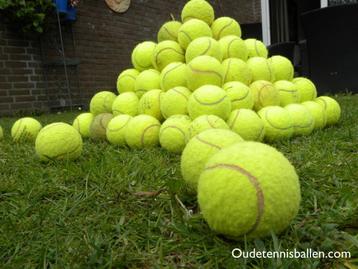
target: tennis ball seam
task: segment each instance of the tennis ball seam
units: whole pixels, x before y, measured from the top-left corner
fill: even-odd
[[[207,49],[202,53],[198,56],[205,55],[206,55],[206,53],[211,49],[212,45],[212,41],[209,37],[209,39],[207,39],[209,44],[208,45]]]
[[[292,128],[292,125],[288,127],[278,127],[273,124],[270,120],[268,116],[269,112],[269,110],[266,110],[265,113],[265,119],[273,128],[281,130],[288,130]]]
[[[17,136],[17,134],[20,129],[22,123],[23,121],[21,120],[23,119],[19,120],[19,123],[17,128],[15,132],[14,130],[14,139],[13,137],[14,141],[16,141],[20,138],[16,138]],[[21,132],[20,137],[22,134]]]
[[[188,100],[188,97],[176,89],[174,87],[172,90],[177,93],[183,97],[187,100]]]
[[[221,74],[218,73],[218,72],[211,70],[200,70],[193,68],[190,64],[188,65],[191,70],[192,71],[198,73],[206,73],[213,74],[219,77],[221,81],[222,84],[223,79],[221,75]]]
[[[177,36],[176,36],[168,30],[166,26],[163,27],[163,28],[167,33],[168,35],[175,39],[177,39]]]
[[[231,58],[231,54],[230,53],[231,47],[235,41],[240,41],[236,38],[232,40],[228,43],[227,50],[227,58]]]
[[[187,33],[184,31],[182,30],[178,32],[178,37],[180,33],[181,35],[181,33],[185,35],[187,38],[188,40],[189,38],[189,42],[188,43],[192,42],[192,40],[191,36]]]
[[[228,96],[223,96],[223,97],[216,101],[211,103],[200,101],[195,94],[194,92],[193,97],[199,104],[204,105],[210,106],[219,104],[220,103],[224,100],[226,100],[224,99]]]
[[[160,127],[160,125],[158,124],[152,124],[148,126],[143,130],[140,141],[141,141],[141,146],[144,147],[144,140],[145,134],[149,129],[157,126]]]
[[[293,93],[298,93],[298,90],[294,90],[284,89],[279,89],[277,90],[281,92],[282,90],[282,92]]]
[[[258,103],[260,107],[263,107],[264,106],[262,101],[261,98],[262,91],[264,88],[272,86],[273,85],[271,85],[267,83],[264,84],[264,85],[257,90],[258,97],[257,100],[258,98]]]
[[[121,127],[114,129],[112,129],[107,127],[109,132],[115,132],[120,130],[126,127],[129,122],[131,119],[129,116],[127,120]]]
[[[240,111],[238,109],[238,112],[237,110],[234,118],[230,125],[229,126],[231,130],[234,126],[237,119],[239,115]]]
[[[215,125],[211,123],[213,122],[210,121],[210,117],[208,116],[206,116],[207,121],[209,125],[213,128],[215,128]]]
[[[225,71],[225,74],[223,80],[226,81],[227,79],[228,72],[229,72],[232,60],[233,59],[229,59],[229,61],[227,67]]]
[[[170,69],[165,73],[161,82],[162,85],[161,86],[162,88],[166,88],[165,86],[166,82],[166,78],[170,72],[174,71],[175,69],[183,66],[185,64],[183,63],[179,64],[181,65],[176,65],[176,66]]]
[[[247,98],[249,94],[249,91],[247,90],[245,95],[239,98],[233,99],[232,98],[231,102],[236,102],[241,101]]]
[[[257,46],[257,40],[255,40],[254,43],[255,50],[257,55],[260,56],[260,53]]]
[[[199,137],[201,136],[198,135],[194,137],[200,142],[209,146],[219,149],[219,150],[222,149],[221,147],[210,142],[206,141]]]
[[[185,133],[178,127],[173,125],[169,125],[165,127],[160,131],[159,137],[161,137],[163,132],[168,129],[171,128],[178,130],[183,136],[185,140],[186,136]]]
[[[221,37],[222,32],[227,28],[231,26],[230,25],[234,22],[232,19],[229,21],[231,22],[221,28],[218,34],[218,39],[222,38]]]
[[[82,147],[82,144],[80,144],[76,146],[76,148],[69,152],[67,152],[55,155],[56,156],[49,156],[44,154],[40,154],[43,156],[48,159],[54,161],[52,160],[56,160],[56,159],[65,155],[69,155],[75,152],[81,147]]]
[[[151,67],[152,65],[151,63],[147,66],[142,65],[136,58],[137,50],[135,49],[133,53],[134,53],[133,57],[134,55],[133,59],[135,63],[135,65],[137,65],[143,69],[147,69]]]
[[[176,53],[181,55],[183,56],[185,55],[181,52],[176,50],[176,49],[168,47],[169,48],[163,48],[156,53],[155,58],[155,63],[158,67],[158,58],[160,54],[164,51],[168,50],[172,50],[172,51],[176,52]]]
[[[119,77],[119,81],[120,80],[123,78],[128,77],[134,80],[136,80],[136,77],[132,76],[134,75],[128,74],[123,74],[123,75]]]

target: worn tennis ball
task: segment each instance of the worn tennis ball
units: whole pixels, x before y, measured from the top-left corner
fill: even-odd
[[[213,36],[216,40],[220,40],[222,38],[226,36],[232,35],[236,36],[241,37],[241,28],[238,22],[232,18],[228,17],[220,17],[215,20],[211,26]]]
[[[294,74],[294,69],[293,65],[289,59],[283,56],[276,55],[269,58],[268,60],[270,63],[272,67],[274,74],[275,78],[277,81],[282,80],[292,81]]]
[[[258,113],[262,120],[264,124],[265,128],[265,140],[270,142],[288,138],[292,137],[294,130],[293,123],[290,115],[287,110],[281,107],[277,106],[269,106],[261,109]]]
[[[119,115],[111,119],[108,124],[106,130],[106,137],[109,142],[114,145],[122,146],[126,146],[125,135],[126,128],[129,122],[132,118],[132,116],[122,114],[124,115]]]
[[[187,21],[180,27],[178,34],[178,41],[182,48],[186,49],[191,42],[196,39],[200,37],[212,37],[212,32],[208,24],[200,20],[196,19],[191,19]]]
[[[252,81],[263,80],[265,80],[273,82],[275,81],[275,78],[271,65],[267,59],[262,57],[253,57],[248,59],[247,64],[247,65],[251,71],[252,75]]]
[[[138,107],[139,99],[137,95],[133,92],[125,92],[117,96],[112,105],[112,111],[114,116],[115,116],[122,114],[128,114],[126,115],[136,116],[138,113]]]
[[[262,141],[264,137],[265,133],[265,129],[264,124],[262,120],[253,110],[249,109],[237,109],[232,111],[227,122],[231,130],[235,132],[241,136],[244,140],[251,141]]]
[[[38,134],[42,127],[41,123],[37,120],[33,118],[27,117],[17,120],[13,125],[11,131],[11,135],[14,142],[22,142],[35,141],[36,138]]]
[[[117,89],[118,93],[131,92],[133,92],[135,88],[135,82],[138,75],[139,75],[139,71],[135,69],[127,69],[122,72],[119,75],[117,79]]]
[[[163,116],[166,119],[174,115],[186,115],[188,114],[187,105],[188,100],[190,95],[191,95],[191,91],[188,89],[184,87],[175,87],[166,92],[161,95],[160,105],[160,109]]]
[[[198,202],[203,216],[212,230],[229,238],[235,239],[256,238],[278,234],[285,230],[298,213],[301,199],[301,195],[299,179],[294,167],[284,155],[271,146],[257,142],[244,142],[234,144],[219,151],[209,159],[200,177],[198,185]]]
[[[275,106],[280,104],[280,98],[278,90],[275,87],[271,82],[262,80],[260,80],[252,83],[250,86],[251,91],[254,97],[254,109],[257,111],[264,107],[269,106]]]
[[[186,76],[187,78],[187,85],[189,89],[193,91],[200,87],[204,85],[215,85],[221,87],[223,83],[223,78],[224,72],[222,64],[215,58],[210,56],[204,55],[202,56],[198,56],[188,63]]]
[[[185,55],[186,62],[190,62],[193,59],[199,56],[203,55],[207,55],[215,58],[219,61],[222,61],[222,52],[221,47],[219,42],[214,39],[210,37],[199,37],[191,42],[187,48]]]
[[[251,83],[252,79],[252,73],[250,69],[246,63],[242,60],[237,58],[228,58],[222,62],[224,73],[223,79],[225,84],[226,83],[232,81],[238,81],[248,85]]]
[[[315,102],[316,102],[323,106],[325,111],[327,120],[326,124],[328,125],[332,125],[337,124],[341,116],[341,109],[339,103],[334,99],[330,97],[326,96],[322,96],[317,98],[316,97]]]
[[[95,115],[97,115],[103,113],[111,113],[112,111],[112,105],[116,97],[117,96],[113,93],[109,91],[100,91],[93,96],[90,102],[90,112]]]
[[[170,40],[159,42],[153,52],[152,63],[155,68],[159,71],[161,71],[169,64],[175,62],[184,62],[185,60],[185,52],[177,42]]]
[[[145,41],[143,42],[138,44],[134,49],[131,56],[131,60],[134,67],[139,71],[143,71],[147,69],[152,69],[154,68],[152,62],[153,55],[154,49],[155,49],[157,44],[153,42],[149,41]]]
[[[310,101],[315,99],[317,96],[317,92],[316,87],[312,81],[307,78],[301,77],[296,77],[298,78],[294,78],[292,81],[296,86],[297,87],[301,97],[300,100],[300,102]]]
[[[192,0],[187,2],[183,9],[181,14],[181,18],[184,23],[192,19],[196,19],[204,21],[206,24],[210,25],[213,23],[214,19],[215,16],[213,7],[206,1],[204,0]]]
[[[285,108],[289,113],[291,117],[294,130],[294,135],[307,135],[311,134],[314,128],[315,121],[311,113],[304,105],[300,104],[290,104],[286,106],[285,107]]]
[[[268,51],[264,43],[256,39],[251,38],[245,40],[245,43],[248,50],[249,58],[254,57],[260,57],[267,58],[268,56]]]
[[[169,21],[162,25],[158,32],[157,37],[158,42],[161,42],[167,40],[177,41],[178,32],[180,27],[181,27],[182,23],[178,21]]]
[[[160,86],[163,91],[167,91],[175,87],[181,86],[186,87],[187,85],[186,75],[187,67],[185,63],[178,62],[174,62],[169,64],[162,70],[162,71],[160,75]]]
[[[160,90],[150,90],[141,97],[138,104],[138,114],[144,114],[149,115],[154,117],[160,121],[163,119],[160,108],[161,97],[162,91]]]
[[[219,42],[222,51],[223,59],[224,60],[228,58],[238,58],[244,61],[247,61],[248,57],[248,50],[245,43],[240,37],[233,35],[229,35],[220,39]]]
[[[279,93],[280,101],[280,106],[285,106],[292,103],[299,103],[301,97],[297,87],[295,84],[289,81],[285,80],[279,80],[274,83],[275,88],[276,88]]]
[[[93,139],[106,139],[106,129],[110,120],[113,118],[113,115],[109,113],[103,113],[94,117],[94,118],[90,126],[90,137]]]
[[[4,137],[4,134],[3,129],[0,125],[0,139],[1,141]]]
[[[159,142],[159,138],[160,122],[155,118],[149,115],[139,115],[132,118],[129,122],[126,128],[125,135],[125,140],[128,146],[132,148],[146,148],[153,147],[157,146]]]
[[[202,115],[193,120],[189,128],[189,137],[192,138],[202,132],[209,129],[229,129],[229,127],[225,121],[217,116],[213,115]]]
[[[160,72],[154,69],[149,69],[140,73],[137,78],[135,84],[135,91],[136,95],[140,98],[142,95],[148,91],[155,89],[160,89]]]
[[[160,129],[159,136],[159,140],[161,147],[162,147],[170,152],[178,153],[182,152],[189,138],[189,128],[191,121],[188,115],[175,115],[168,118],[162,125]]]
[[[236,143],[242,142],[243,140],[239,135],[234,132],[230,130],[220,129],[210,129],[206,130],[195,136],[189,141],[183,151],[181,158],[181,172],[184,180],[192,191],[196,192],[197,188],[198,181],[207,161],[217,152],[226,147]]]
[[[72,126],[80,133],[83,138],[87,138],[90,137],[90,127],[94,118],[94,115],[91,113],[81,113],[81,114],[77,116],[73,122]]]
[[[77,159],[81,155],[82,151],[83,144],[81,136],[75,128],[68,124],[60,122],[56,122],[48,125],[41,129],[37,136],[35,143],[35,149],[37,154],[41,161],[46,161],[67,159],[72,160]]]
[[[228,96],[231,101],[231,106],[232,110],[243,108],[252,109],[254,105],[254,97],[251,90],[248,86],[241,82],[236,81],[232,81],[225,84],[224,84],[223,88],[227,93]]]
[[[302,103],[310,112],[314,119],[315,124],[314,125],[314,129],[322,129],[326,126],[327,122],[327,117],[326,112],[323,106],[316,102],[312,101],[307,101]]]

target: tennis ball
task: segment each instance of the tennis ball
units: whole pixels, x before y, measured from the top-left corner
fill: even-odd
[[[178,32],[180,27],[183,24],[177,21],[169,21],[162,25],[158,32],[157,36],[158,42],[161,42],[167,40],[177,41]]]
[[[126,128],[129,122],[132,118],[132,116],[128,115],[120,115],[115,117],[110,120],[106,129],[106,135],[107,139],[111,144],[120,146],[124,146],[126,145],[125,138],[125,134]]]
[[[210,37],[199,37],[191,42],[188,46],[185,55],[186,62],[190,62],[193,59],[199,56],[203,55],[207,55],[215,58],[219,61],[222,61],[222,53],[221,48],[219,42],[214,39]]]
[[[198,202],[203,216],[212,230],[229,238],[235,239],[254,238],[269,236],[273,233],[278,234],[286,228],[298,213],[301,197],[299,178],[293,166],[285,156],[274,148],[259,142],[245,142],[234,144],[219,151],[209,159],[200,177],[198,185]]]
[[[138,108],[138,113],[140,114],[144,114],[149,115],[154,117],[160,121],[163,119],[160,108],[160,102],[162,91],[160,90],[151,90],[149,91],[143,95],[139,101]]]
[[[245,40],[245,43],[248,50],[249,58],[252,57],[260,57],[267,58],[268,56],[268,51],[265,45],[265,44],[260,41],[259,40],[250,38]]]
[[[232,81],[225,84],[224,84],[223,88],[227,93],[228,96],[231,101],[231,106],[232,110],[236,109],[245,108],[252,109],[254,105],[254,97],[252,93],[250,88],[246,85],[240,82],[236,81]]]
[[[116,97],[117,96],[113,93],[109,91],[102,91],[97,93],[92,97],[92,98],[90,102],[90,112],[95,115],[97,115],[103,113],[111,113],[112,111],[112,105]]]
[[[204,85],[215,85],[221,87],[223,83],[223,74],[224,70],[220,62],[216,59],[210,56],[202,55],[204,56],[198,56],[188,63],[187,67],[187,71],[186,75],[188,88],[193,91],[200,87]]]
[[[131,56],[131,60],[133,65],[137,70],[142,71],[153,68],[152,61],[154,49],[156,48],[156,43],[149,41],[145,41],[143,42],[138,44],[134,49]]]
[[[280,103],[280,99],[278,90],[276,89],[272,83],[267,81],[261,80],[253,82],[250,86],[250,88],[254,97],[254,109],[257,111],[264,107],[268,106],[272,106],[279,105]]]
[[[304,105],[300,104],[290,104],[284,107],[287,110],[291,117],[294,130],[294,135],[307,135],[311,134],[314,128],[314,119],[311,113],[310,112]]]
[[[181,18],[184,23],[192,19],[196,19],[201,20],[208,24],[209,25],[211,25],[214,20],[215,15],[214,14],[214,10],[210,4],[207,1],[203,0],[191,0],[193,1],[188,1],[184,7],[181,14]]]
[[[35,119],[30,117],[26,117],[18,120],[13,124],[11,131],[11,135],[13,139],[14,142],[21,142],[34,141],[42,127],[41,123]]]
[[[80,133],[83,138],[87,138],[90,137],[90,127],[94,118],[94,115],[91,113],[83,113],[79,115],[78,115],[73,122],[72,126]]]
[[[251,71],[252,75],[252,81],[263,80],[271,81],[271,82],[275,81],[275,77],[271,66],[267,59],[262,57],[253,57],[249,59],[248,58],[247,65]]]
[[[138,107],[139,99],[137,95],[133,92],[125,92],[117,96],[112,105],[112,107],[113,115],[116,116],[122,114],[126,114],[132,116],[134,116],[138,114]]]
[[[285,80],[290,81],[293,79],[294,73],[294,69],[293,65],[289,59],[285,57],[277,55],[278,56],[273,56],[268,59],[272,67],[274,74],[276,80]]]
[[[82,151],[83,144],[81,136],[77,130],[70,125],[65,123],[60,122],[56,122],[46,126],[39,132],[35,142],[35,149],[37,154],[41,161],[45,161],[67,159],[71,160],[76,159],[81,155]]]
[[[184,62],[185,60],[185,53],[184,51],[177,42],[171,40],[167,40],[159,43],[158,44],[154,50],[153,54],[152,63],[155,68],[160,71],[161,71],[169,64],[173,62]]]
[[[194,119],[202,115],[215,115],[220,117],[225,120],[227,119],[231,111],[231,101],[226,92],[226,91],[219,87],[212,85],[204,85],[198,89],[189,97],[188,104],[188,112],[191,118]]]
[[[307,101],[302,103],[310,112],[314,119],[314,129],[323,129],[326,125],[327,121],[327,117],[326,112],[323,106],[313,101]]]
[[[157,89],[161,88],[160,87],[160,72],[154,69],[149,69],[140,73],[137,78],[135,84],[135,91],[136,95],[140,98],[143,94],[150,90]]]
[[[186,49],[191,42],[197,38],[206,36],[207,37],[212,37],[212,32],[209,26],[204,22],[200,20],[196,19],[191,19],[187,21],[180,27],[178,34],[178,41],[182,48]]]
[[[222,119],[214,115],[202,115],[193,120],[189,128],[189,138],[192,138],[202,132],[209,129],[229,129],[229,128],[226,122]]]
[[[229,35],[220,39],[219,42],[222,51],[223,59],[224,60],[228,58],[238,58],[244,61],[248,60],[248,50],[245,43],[240,37],[233,35]]]
[[[186,78],[186,74],[187,68],[185,63],[178,62],[175,62],[168,64],[162,71],[160,75],[160,86],[163,91],[167,91],[175,87],[180,86],[186,87],[187,83]]]
[[[248,85],[251,83],[252,79],[252,74],[250,69],[246,63],[242,60],[237,58],[228,58],[222,62],[222,64],[224,71],[224,83],[226,83],[232,81],[238,81]]]
[[[145,148],[157,146],[159,142],[159,138],[160,122],[155,118],[149,115],[139,115],[132,118],[129,122],[126,128],[125,133],[125,140],[127,144],[132,148]]]
[[[262,141],[264,137],[265,133],[265,129],[264,124],[260,117],[256,113],[250,109],[237,109],[232,111],[227,122],[231,130],[235,132],[241,136],[244,140],[253,141]]]
[[[332,125],[336,124],[339,120],[341,115],[341,109],[339,103],[334,99],[330,97],[326,96],[322,96],[315,99],[316,100],[314,101],[323,106],[325,111],[327,120],[326,124],[328,125]]]
[[[188,115],[175,115],[168,118],[162,125],[160,129],[159,136],[159,142],[162,147],[170,152],[178,153],[182,152],[187,142],[189,135],[189,128],[191,121]]]
[[[187,115],[188,114],[187,105],[188,100],[190,95],[191,95],[191,91],[184,87],[175,87],[166,92],[161,95],[160,105],[160,109],[163,116],[166,119],[174,115],[183,114],[183,115]]]
[[[90,137],[93,139],[106,139],[106,129],[108,125],[108,124],[113,117],[113,115],[109,113],[103,113],[94,117],[94,118],[90,126]]]
[[[3,129],[0,125],[0,139],[1,141],[4,137],[4,134]]]
[[[285,106],[292,103],[299,103],[300,101],[300,93],[297,88],[295,84],[289,81],[283,80],[279,80],[274,83],[275,88],[278,90],[280,99],[280,104],[281,106]]]
[[[236,36],[241,37],[241,28],[238,22],[232,18],[228,17],[220,17],[215,20],[211,26],[213,37],[218,40],[226,36],[232,35]]]
[[[239,135],[229,130],[221,129],[210,129],[200,133],[192,138],[187,144],[183,151],[181,158],[181,172],[184,180],[188,185],[191,190],[196,192],[199,178],[204,168],[207,161],[217,152],[226,147],[239,142],[242,142],[243,140]]]
[[[135,91],[134,90],[135,84],[136,79],[140,72],[135,69],[127,69],[122,72],[119,75],[117,79],[117,89],[118,93],[131,92]]]
[[[281,107],[277,106],[269,106],[261,109],[258,113],[262,120],[264,124],[265,128],[265,140],[270,141],[274,141],[282,139],[286,139],[290,138],[293,134],[294,130],[293,123],[290,115],[287,110]]]
[[[315,99],[317,96],[317,91],[315,86],[313,82],[307,78],[301,77],[297,77],[299,78],[294,78],[292,81],[296,86],[297,87],[301,97],[300,100],[300,102],[310,101]]]

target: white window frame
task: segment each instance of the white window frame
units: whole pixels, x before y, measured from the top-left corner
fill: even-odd
[[[329,7],[328,6],[328,0],[323,0],[319,1],[321,2],[321,8]]]
[[[263,41],[266,46],[270,45],[271,44],[271,40],[270,21],[270,17],[269,0],[261,0],[261,8],[262,26],[262,31]]]

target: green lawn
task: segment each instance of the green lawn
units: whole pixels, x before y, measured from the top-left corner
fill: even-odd
[[[199,213],[195,197],[186,194],[180,173],[180,156],[170,154],[159,148],[144,150],[133,150],[117,148],[104,142],[100,143],[85,141],[84,151],[80,159],[74,162],[42,164],[37,159],[32,145],[19,145],[12,143],[8,133],[15,118],[2,118],[0,124],[6,129],[7,137],[0,144],[0,268],[214,268],[358,268],[351,265],[358,262],[358,95],[339,95],[338,99],[343,109],[342,118],[339,125],[314,132],[310,137],[300,137],[274,145],[287,156],[296,168],[300,177],[303,198],[299,215],[283,234],[264,239],[245,242],[230,241],[211,232]],[[348,262],[344,260],[292,259],[232,259],[231,250],[236,247],[248,250],[256,249],[265,250],[308,249],[330,251],[351,251],[352,259]],[[75,113],[39,116],[43,124],[57,121],[72,122]]]

